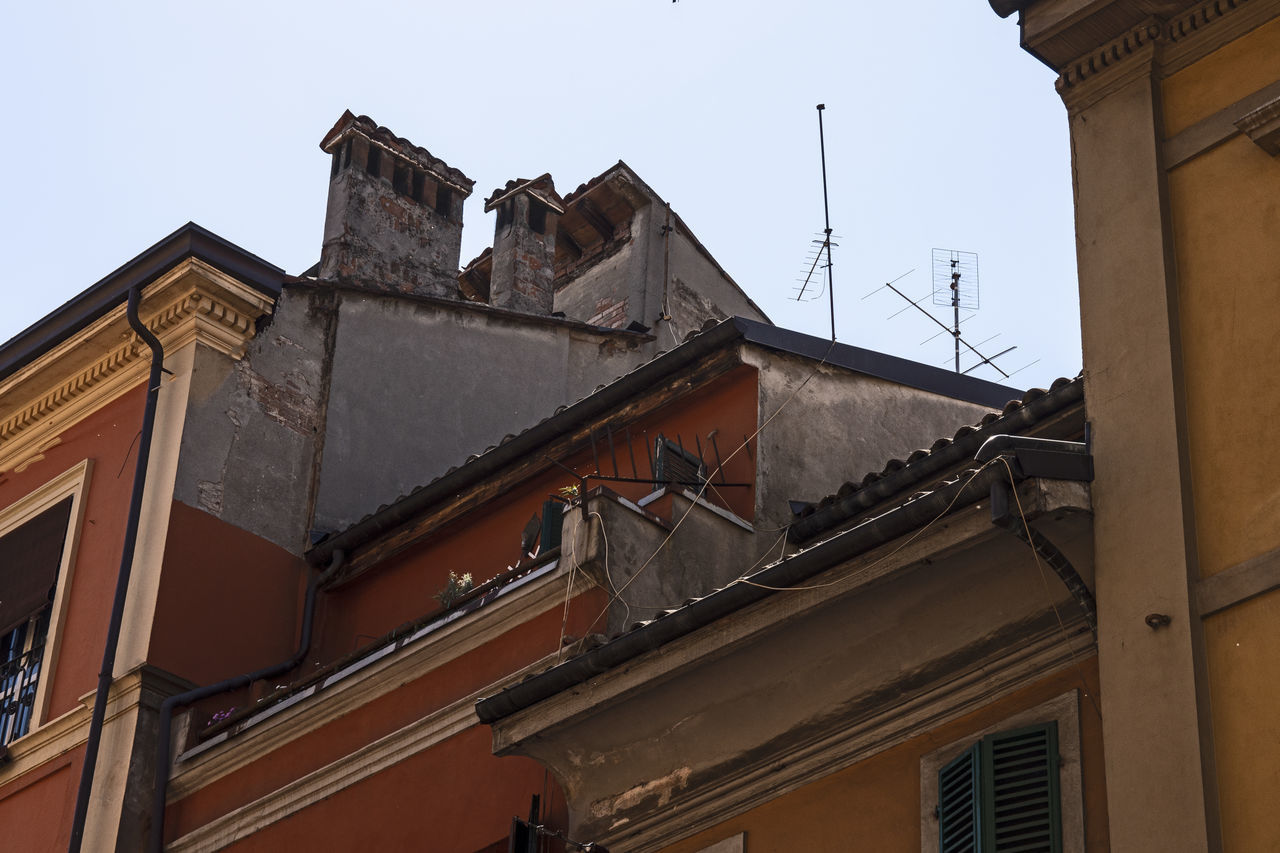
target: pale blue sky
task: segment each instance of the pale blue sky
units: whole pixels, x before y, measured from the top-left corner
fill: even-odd
[[[0,210],[1,291],[0,340],[6,340],[190,219],[295,274],[318,259],[329,164],[316,144],[345,108],[370,116],[476,179],[465,217],[463,263],[485,248],[493,231],[482,198],[508,179],[551,172],[563,194],[623,158],[674,208],[741,286],[781,326],[827,335],[827,299],[799,304],[791,298],[811,240],[823,225],[815,104],[824,101],[832,223],[840,244],[834,259],[839,340],[932,364],[950,365],[951,341],[943,336],[920,346],[936,329],[912,311],[887,320],[903,303],[889,292],[861,298],[880,284],[915,268],[899,285],[915,298],[929,293],[931,248],[963,249],[980,256],[982,309],[963,328],[974,343],[999,334],[985,349],[1019,348],[1000,361],[1009,371],[1040,360],[1014,377],[1012,385],[1043,385],[1080,367],[1067,125],[1051,72],[1019,48],[1017,26],[995,16],[983,0],[933,0],[896,4],[642,0],[436,3],[229,3],[21,4],[7,11],[0,60],[11,119],[0,148],[7,175]]]

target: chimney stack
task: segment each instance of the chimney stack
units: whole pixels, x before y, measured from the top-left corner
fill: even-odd
[[[320,143],[320,148],[333,157],[319,277],[382,292],[457,298],[463,203],[475,184],[461,172],[366,117],[346,111]]]
[[[555,238],[558,219],[564,212],[564,202],[556,192],[550,174],[545,174],[535,179],[510,181],[504,188],[495,191],[486,202],[484,211],[497,210],[489,295],[489,301],[492,306],[528,313],[547,315],[554,311]]]

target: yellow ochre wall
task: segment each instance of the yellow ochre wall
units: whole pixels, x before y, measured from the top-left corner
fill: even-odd
[[[1199,576],[1208,577],[1280,548],[1280,443],[1273,434],[1280,417],[1280,163],[1240,133],[1170,170],[1167,179],[1177,277],[1189,463],[1191,468]],[[1226,851],[1280,850],[1280,823],[1274,812],[1280,797],[1280,628],[1280,590],[1273,590],[1205,618],[1204,631],[1224,847]],[[1162,81],[1165,133],[1168,138],[1280,79],[1280,19],[1275,19]]]
[[[1088,696],[1097,682],[1096,658],[1089,658],[967,715],[783,795],[665,849],[663,853],[696,853],[719,841],[745,832],[745,853],[794,853],[798,851],[874,851],[878,853],[918,853],[921,849],[921,761],[928,754],[1073,689],[1081,691],[1079,709],[1085,826],[1085,849],[1091,853],[1109,850],[1100,720]]]

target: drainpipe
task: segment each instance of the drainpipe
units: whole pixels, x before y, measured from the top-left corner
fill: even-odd
[[[345,551],[335,550],[326,569],[322,572],[313,573],[308,585],[304,602],[303,619],[297,651],[289,659],[246,674],[235,676],[213,684],[168,697],[161,703],[155,762],[155,780],[152,803],[148,853],[162,853],[164,844],[164,821],[171,754],[170,749],[173,713],[176,708],[189,705],[206,698],[288,672],[298,666],[306,656],[311,644],[317,589],[336,574],[345,560]]]
[[[134,331],[149,347],[152,354],[142,426],[122,553],[94,706],[92,712],[69,845],[69,853],[79,853],[84,832],[109,691],[113,678],[113,672],[137,537],[164,358],[162,344],[138,318],[139,288],[135,286],[128,291],[126,318]]]

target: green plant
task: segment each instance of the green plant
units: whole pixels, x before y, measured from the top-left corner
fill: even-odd
[[[434,596],[439,602],[443,609],[450,609],[461,598],[475,586],[471,573],[465,573],[460,576],[450,570],[448,579],[444,587]]]

